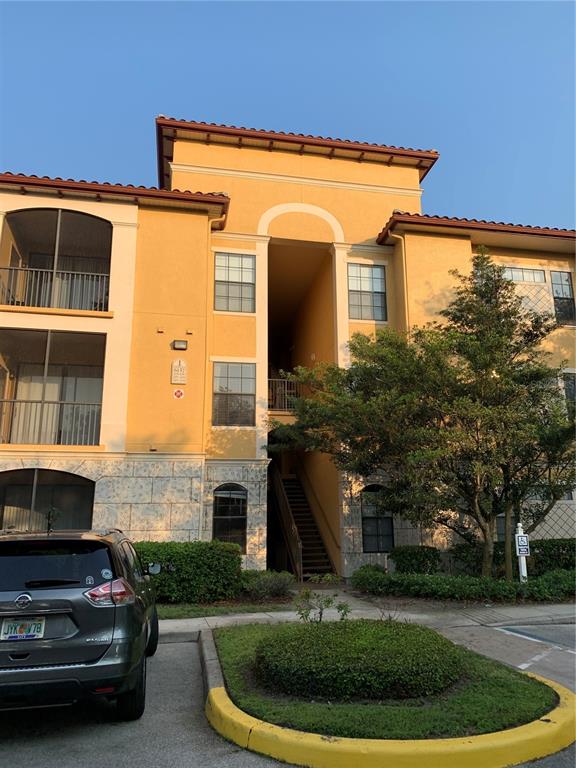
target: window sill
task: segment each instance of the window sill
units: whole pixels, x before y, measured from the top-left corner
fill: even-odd
[[[211,425],[211,428],[215,430],[256,430],[257,428],[256,426],[236,425]]]
[[[213,314],[218,315],[231,316],[252,317],[256,317],[257,313],[255,312],[228,311],[226,310],[213,310]]]
[[[80,452],[88,452],[92,453],[103,452],[107,450],[105,445],[67,445],[45,444],[41,443],[35,444],[0,443],[0,453],[9,452],[72,452],[76,454]]]
[[[349,318],[349,323],[367,323],[385,326],[389,324],[389,320],[377,320],[363,319],[359,319]]]

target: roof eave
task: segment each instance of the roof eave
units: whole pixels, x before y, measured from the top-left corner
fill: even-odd
[[[352,161],[361,161],[365,154],[382,157],[377,162],[391,164],[395,158],[412,159],[418,161],[414,167],[418,167],[420,180],[426,176],[439,157],[439,153],[433,150],[418,150],[381,145],[310,136],[280,133],[276,132],[178,120],[160,116],[156,118],[157,140],[157,158],[159,187],[165,187],[165,178],[169,176],[167,165],[172,158],[164,156],[164,139],[175,139],[177,130],[192,134],[209,134],[212,140],[216,137],[238,138],[240,145],[243,139],[266,142],[268,151],[274,149],[274,144],[295,145],[300,152],[304,152],[306,147],[330,149],[332,151],[356,152],[359,156],[345,158]],[[167,135],[168,130],[172,132],[172,136]]]
[[[503,234],[555,238],[563,241],[576,240],[576,231],[569,230],[527,226],[483,221],[429,217],[425,215],[411,214],[393,214],[375,241],[380,245],[392,244],[390,236],[396,229],[403,229],[403,231],[416,231],[420,228],[428,230],[433,229],[438,229],[442,231],[451,230],[455,235],[459,230],[463,235],[481,232],[498,233]]]
[[[0,177],[0,190],[16,192],[22,194],[36,194],[55,195],[60,198],[93,199],[127,203],[142,206],[149,206],[180,208],[207,213],[210,219],[226,217],[230,201],[226,195],[172,191],[161,189],[128,186],[42,177],[27,176],[22,174],[2,173]]]

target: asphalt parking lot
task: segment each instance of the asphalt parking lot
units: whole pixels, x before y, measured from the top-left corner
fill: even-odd
[[[141,720],[131,723],[116,723],[113,719],[113,706],[105,702],[88,705],[46,710],[30,710],[0,714],[0,767],[16,764],[44,768],[125,768],[264,768],[281,764],[245,751],[219,737],[209,726],[203,714],[204,701],[197,642],[161,644],[157,653],[148,663],[147,709]]]
[[[161,643],[155,657],[149,661],[147,710],[142,719],[134,723],[116,723],[113,719],[113,706],[105,703],[47,710],[31,710],[0,714],[1,766],[13,764],[7,756],[12,754],[19,765],[40,766],[44,768],[117,768],[120,763],[125,768],[248,768],[266,768],[283,764],[245,751],[216,735],[204,719],[198,644],[190,642]],[[456,627],[443,632],[455,641],[517,667],[527,663],[527,670],[550,677],[574,689],[574,625],[547,625],[534,627]],[[573,746],[561,753],[526,765],[532,768],[574,768],[576,752]]]

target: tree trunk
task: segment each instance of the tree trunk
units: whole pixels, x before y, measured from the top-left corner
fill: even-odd
[[[494,550],[494,535],[495,521],[493,517],[482,526],[482,532],[484,539],[483,548],[482,571],[482,576],[488,577],[492,576],[492,570]]]
[[[508,505],[505,510],[505,539],[504,543],[505,555],[505,576],[506,580],[511,581],[513,580],[513,571],[512,548],[513,535],[512,526],[512,506]]]

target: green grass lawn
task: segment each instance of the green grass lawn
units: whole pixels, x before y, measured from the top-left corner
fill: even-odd
[[[195,618],[235,614],[280,611],[293,609],[292,599],[284,601],[265,602],[257,603],[242,601],[233,601],[210,604],[202,604],[180,603],[174,604],[158,603],[157,608],[159,619],[172,619]]]
[[[345,702],[315,701],[278,695],[263,689],[253,680],[252,667],[256,645],[268,633],[276,631],[272,625],[245,625],[214,630],[215,638],[229,695],[239,708],[258,718],[281,726],[333,736],[388,739],[415,739],[456,737],[497,731],[523,724],[543,716],[557,704],[557,696],[552,689],[510,668],[463,649],[466,677],[442,694],[425,699],[375,702]]]

